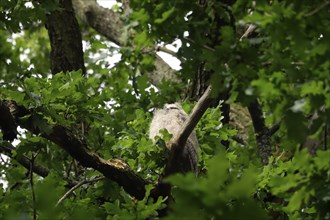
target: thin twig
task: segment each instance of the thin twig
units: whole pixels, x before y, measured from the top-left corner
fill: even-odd
[[[66,172],[67,177],[69,177],[73,166],[74,161],[73,157]]]
[[[164,52],[171,55],[175,57],[177,57],[177,53],[165,47],[163,47],[157,46],[156,49],[156,51],[159,51]]]
[[[211,50],[209,51],[215,52],[215,49],[210,47],[206,45],[201,45],[204,49]],[[184,39],[191,43],[197,43],[195,41],[189,38],[185,37]]]
[[[311,11],[304,15],[306,17],[307,17],[311,16],[315,14],[319,11],[325,7],[330,4],[330,1],[325,1],[324,3],[315,9]]]
[[[32,155],[30,165],[29,175],[30,179],[30,183],[32,195],[32,199],[33,213],[33,219],[36,220],[37,218],[36,203],[36,199],[34,190],[33,173],[34,162],[37,155],[37,154],[32,153]]]
[[[99,177],[89,180],[84,180],[80,182],[74,186],[69,190],[60,198],[55,206],[56,207],[62,202],[76,189],[85,184],[96,182],[102,180],[106,178],[104,177]]]
[[[280,127],[280,122],[275,123],[272,127],[269,128],[269,135],[271,136],[276,133],[279,129]]]
[[[247,38],[256,28],[256,25],[252,24],[250,24],[247,29],[244,33],[240,38],[240,40],[241,42],[243,38]]]
[[[0,154],[0,158],[2,162],[0,163],[7,164],[7,162],[2,156],[2,154]]]

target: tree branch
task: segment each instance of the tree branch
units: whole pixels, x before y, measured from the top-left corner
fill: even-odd
[[[11,103],[11,108],[17,108],[13,111],[16,124],[36,135],[39,135],[49,140],[58,145],[67,152],[83,166],[93,168],[101,173],[106,177],[116,182],[123,187],[126,192],[138,199],[143,199],[145,194],[145,186],[150,183],[140,177],[123,161],[119,159],[114,159],[106,160],[93,153],[86,150],[87,148],[86,143],[77,138],[69,129],[60,125],[51,126],[53,125],[48,124],[46,120],[43,121],[44,125],[50,128],[50,132],[47,133],[34,126],[36,124],[34,120],[36,115],[32,110],[28,111],[32,114],[28,117],[27,111],[21,107],[20,108]],[[47,176],[44,170],[36,165],[34,165],[35,172],[42,174],[41,176]],[[30,165],[30,161],[26,158],[22,160],[22,165],[28,168]],[[4,148],[0,148],[6,152],[12,152],[8,148]],[[24,116],[24,120],[20,118]]]
[[[204,93],[197,103],[194,107],[189,117],[185,122],[179,134],[175,135],[173,139],[173,143],[178,146],[184,146],[189,136],[192,132],[203,115],[208,108],[211,102],[212,102],[212,98],[210,97],[211,91],[211,86],[209,86]]]
[[[32,171],[38,175],[42,177],[44,177],[48,176],[49,172],[48,169],[42,166],[31,162],[31,159],[23,155],[14,157],[12,155],[12,151],[16,149],[9,143],[7,143],[5,144],[9,146],[3,146],[5,145],[0,146],[0,153],[2,153],[15,160],[24,167],[29,170],[31,169],[31,164],[32,166]]]
[[[11,114],[10,108],[7,108],[7,101],[0,100],[0,128],[2,132],[4,141],[5,140],[12,141],[17,137],[17,132],[18,134],[16,127],[17,127],[13,118]]]
[[[96,1],[88,0],[73,0],[73,4],[75,11],[76,15],[82,20],[97,31],[100,34],[118,45],[123,45],[122,32],[125,26],[121,19],[121,14],[115,12],[109,9],[104,8],[98,5]],[[156,86],[160,84],[164,80],[178,81],[178,79],[176,76],[176,71],[171,68],[165,61],[156,54],[155,68],[153,71],[146,73],[148,76],[152,84]],[[156,53],[155,48],[151,49]]]
[[[279,130],[280,126],[280,124],[282,123],[278,122],[276,123],[271,127],[269,129],[269,135],[272,136],[273,135]]]
[[[330,1],[325,1],[324,3],[313,10],[304,15],[306,17],[307,17],[311,16],[315,14],[319,11],[324,8],[328,5],[330,4]]]
[[[174,135],[174,137],[169,141],[171,151],[170,154],[167,164],[165,168],[164,175],[165,177],[170,175],[174,173],[176,170],[177,163],[178,157],[181,153],[186,143],[188,138],[205,112],[213,100],[210,95],[211,95],[211,86],[208,86],[208,87],[193,109],[191,113],[185,122],[181,129],[179,133]]]
[[[173,56],[174,57],[178,58],[177,55],[177,53],[172,50],[169,49],[165,47],[159,46],[157,46],[156,49],[156,51],[158,51],[166,53]]]
[[[121,31],[124,26],[119,14],[109,9],[103,8],[102,6],[98,5],[96,1],[90,0],[73,0],[72,2],[76,13],[82,20],[99,33],[111,41],[119,45],[121,44]]]
[[[143,199],[145,194],[145,185],[149,183],[143,179],[136,174],[130,168],[124,161],[117,159],[105,160],[97,155],[87,151],[87,147],[85,143],[75,137],[73,133],[64,126],[58,125],[52,127],[52,131],[48,134],[35,129],[31,125],[31,123],[23,123],[19,122],[19,125],[23,127],[36,134],[38,134],[55,143],[65,150],[84,167],[89,167],[93,168],[101,173],[108,178],[116,182],[125,189],[126,193],[127,192],[138,199]]]
[[[30,165],[29,174],[29,180],[31,188],[32,198],[33,215],[33,219],[36,220],[37,218],[36,201],[35,193],[34,189],[33,172],[33,168],[35,159],[37,154],[32,153],[32,157]]]
[[[89,180],[84,180],[78,183],[74,186],[61,197],[58,201],[55,206],[56,207],[61,203],[76,189],[85,184],[96,182],[102,180],[106,179],[104,178],[106,177],[99,177]]]
[[[267,165],[269,161],[269,158],[271,153],[270,136],[270,132],[268,128],[266,127],[265,122],[260,104],[257,100],[254,100],[248,107],[249,113],[250,113],[253,124],[254,129],[260,157],[263,165]]]

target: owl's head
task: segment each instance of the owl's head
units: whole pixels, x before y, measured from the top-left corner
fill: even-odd
[[[166,104],[164,105],[164,109],[168,110],[173,109],[182,110],[182,107],[180,103],[176,102],[177,103]]]

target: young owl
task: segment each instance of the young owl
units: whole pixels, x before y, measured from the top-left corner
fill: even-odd
[[[180,104],[177,103],[173,104],[165,104],[164,108],[156,110],[153,117],[150,127],[149,138],[155,142],[155,137],[157,136],[162,137],[158,130],[165,129],[171,134],[175,135],[179,132],[182,127],[188,116],[182,108]],[[185,173],[191,171],[197,174],[198,172],[197,168],[198,164],[198,143],[195,131],[193,131],[190,135],[182,151],[181,155],[176,155],[176,160],[177,164],[176,171]],[[167,143],[167,147],[170,148],[170,147]]]

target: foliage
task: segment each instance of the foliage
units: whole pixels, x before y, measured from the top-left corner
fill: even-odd
[[[259,187],[270,191],[274,195],[284,200],[285,201],[277,206],[273,205],[273,208],[287,213],[290,219],[304,218],[309,219],[328,219],[330,214],[328,209],[330,202],[329,198],[330,166],[329,157],[330,159],[330,151],[318,151],[316,157],[312,157],[304,150],[300,152],[297,152],[291,161],[283,162],[284,161],[274,159],[273,163],[265,167],[259,178],[261,180],[259,183]]]
[[[250,218],[267,219],[267,215],[253,198],[253,194],[257,189],[256,180],[257,182],[257,173],[255,167],[251,166],[243,172],[239,169],[235,169],[235,162],[233,163],[232,153],[227,156],[232,158],[230,159],[225,157],[224,152],[221,153],[209,160],[207,164],[208,170],[206,176],[197,179],[191,174],[184,176],[181,175],[169,177],[169,181],[177,187],[173,193],[176,199],[176,202],[173,206],[173,214],[167,218],[170,219],[178,219],[182,218],[193,219],[209,219],[213,218],[218,219],[222,218],[231,219],[240,219],[244,216],[249,216]],[[185,211],[189,208],[189,212]]]
[[[89,150],[106,159],[119,158],[127,162],[134,172],[151,183],[157,183],[166,162],[167,152],[162,141],[155,144],[147,137],[153,109],[161,107],[166,103],[178,101],[185,97],[200,63],[205,63],[205,71],[214,71],[210,81],[216,90],[230,89],[229,103],[237,103],[245,107],[255,98],[262,104],[267,126],[281,121],[280,130],[273,135],[271,142],[273,150],[269,165],[262,166],[258,157],[256,140],[252,134],[243,145],[234,141],[238,132],[230,126],[221,124],[222,114],[219,106],[208,110],[199,123],[196,129],[200,145],[199,158],[200,176],[178,174],[165,179],[174,185],[173,196],[175,201],[166,219],[245,219],[249,217],[253,219],[330,219],[330,150],[320,148],[311,155],[302,145],[306,139],[316,140],[321,147],[330,142],[329,137],[322,132],[330,125],[330,44],[329,3],[317,1],[248,1],[238,0],[232,5],[227,1],[165,1],[131,0],[130,5],[133,11],[126,20],[126,29],[132,29],[132,34],[119,49],[111,47],[105,39],[93,32],[85,35],[85,58],[88,75],[82,77],[80,71],[51,75],[49,56],[50,49],[47,31],[43,26],[46,15],[57,8],[57,1],[45,1],[41,4],[32,1],[34,7],[28,7],[26,0],[0,1],[0,100],[12,100],[28,109],[34,109],[34,127],[46,133],[51,132],[51,125],[62,125],[70,129],[78,137],[86,142]],[[139,201],[132,197],[111,179],[85,183],[56,207],[58,200],[74,185],[85,180],[92,180],[100,175],[97,171],[82,166],[54,143],[23,129],[12,157],[27,156],[34,159],[33,163],[47,167],[50,174],[46,177],[32,175],[14,159],[0,161],[0,219],[31,219],[35,209],[40,219],[99,219],[138,219],[157,218],[157,211],[165,207],[168,198],[151,199],[152,184],[147,186],[145,198]],[[183,68],[176,74],[180,80],[173,82],[164,81],[155,88],[144,73],[154,70],[155,56],[151,49],[156,44],[169,44],[178,39],[183,43],[177,54]],[[101,57],[96,63],[92,56],[101,52],[107,56],[115,51],[122,53],[121,60],[112,67]],[[242,29],[252,23],[257,27],[254,36],[240,39]],[[188,113],[195,104],[187,100],[182,105]],[[230,147],[226,150],[221,141],[230,141]],[[0,133],[0,146],[7,146]],[[306,119],[316,114],[316,118],[311,121]],[[80,124],[88,125],[82,129]],[[223,27],[218,30],[219,22]]]

